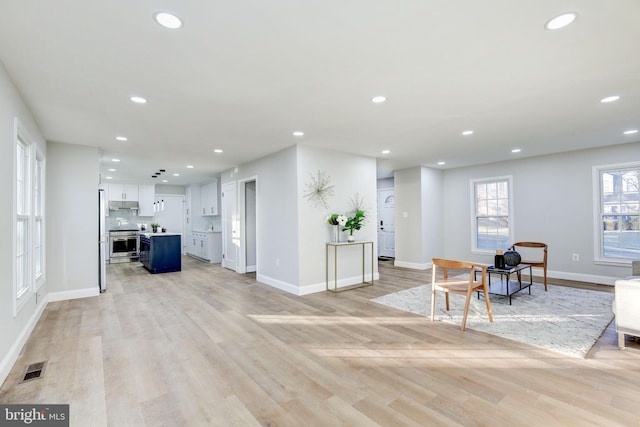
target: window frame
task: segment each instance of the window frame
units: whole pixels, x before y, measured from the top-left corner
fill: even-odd
[[[12,278],[14,318],[45,282],[46,266],[46,214],[45,210],[46,190],[46,156],[17,117],[14,122],[13,165],[13,261]],[[19,228],[23,228],[23,238],[18,242]],[[18,147],[22,147],[23,152],[21,162],[19,158],[20,152]],[[36,267],[36,258],[39,254],[39,271]],[[25,258],[23,262],[18,262],[21,257]]]
[[[622,163],[593,166],[592,170],[593,210],[594,264],[618,266],[631,266],[631,262],[635,259],[627,258],[622,258],[606,257],[604,254],[604,228],[602,227],[604,216],[616,215],[611,213],[606,213],[603,208],[603,197],[604,191],[602,179],[601,180],[602,173],[612,171],[620,171],[632,169],[636,169],[640,170],[640,162],[628,162]]]
[[[478,248],[478,231],[477,227],[479,215],[477,214],[478,210],[476,202],[477,198],[476,193],[478,184],[486,184],[491,183],[506,182],[508,187],[507,191],[508,195],[508,207],[509,211],[507,216],[509,225],[508,244],[511,244],[514,240],[514,214],[513,191],[513,177],[511,175],[492,177],[470,179],[470,218],[471,224],[470,229],[471,233],[471,252],[478,254],[494,254],[496,249],[508,249],[506,248]]]

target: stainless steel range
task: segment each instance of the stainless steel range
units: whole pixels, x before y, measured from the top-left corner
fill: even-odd
[[[111,229],[109,232],[109,263],[129,262],[138,261],[139,259],[139,233],[137,229]]]

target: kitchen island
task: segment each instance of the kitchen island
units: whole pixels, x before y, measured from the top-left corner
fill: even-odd
[[[140,233],[140,261],[151,274],[181,271],[181,251],[182,247],[181,238],[181,234],[177,233]]]

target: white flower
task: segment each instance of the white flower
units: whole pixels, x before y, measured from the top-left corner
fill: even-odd
[[[343,215],[339,215],[337,219],[340,226],[344,226],[345,225],[347,221],[347,217]]]

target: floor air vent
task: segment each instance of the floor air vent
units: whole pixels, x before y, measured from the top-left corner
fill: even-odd
[[[46,361],[40,362],[31,364],[27,366],[22,382],[25,382],[41,378],[44,374],[46,366]]]

